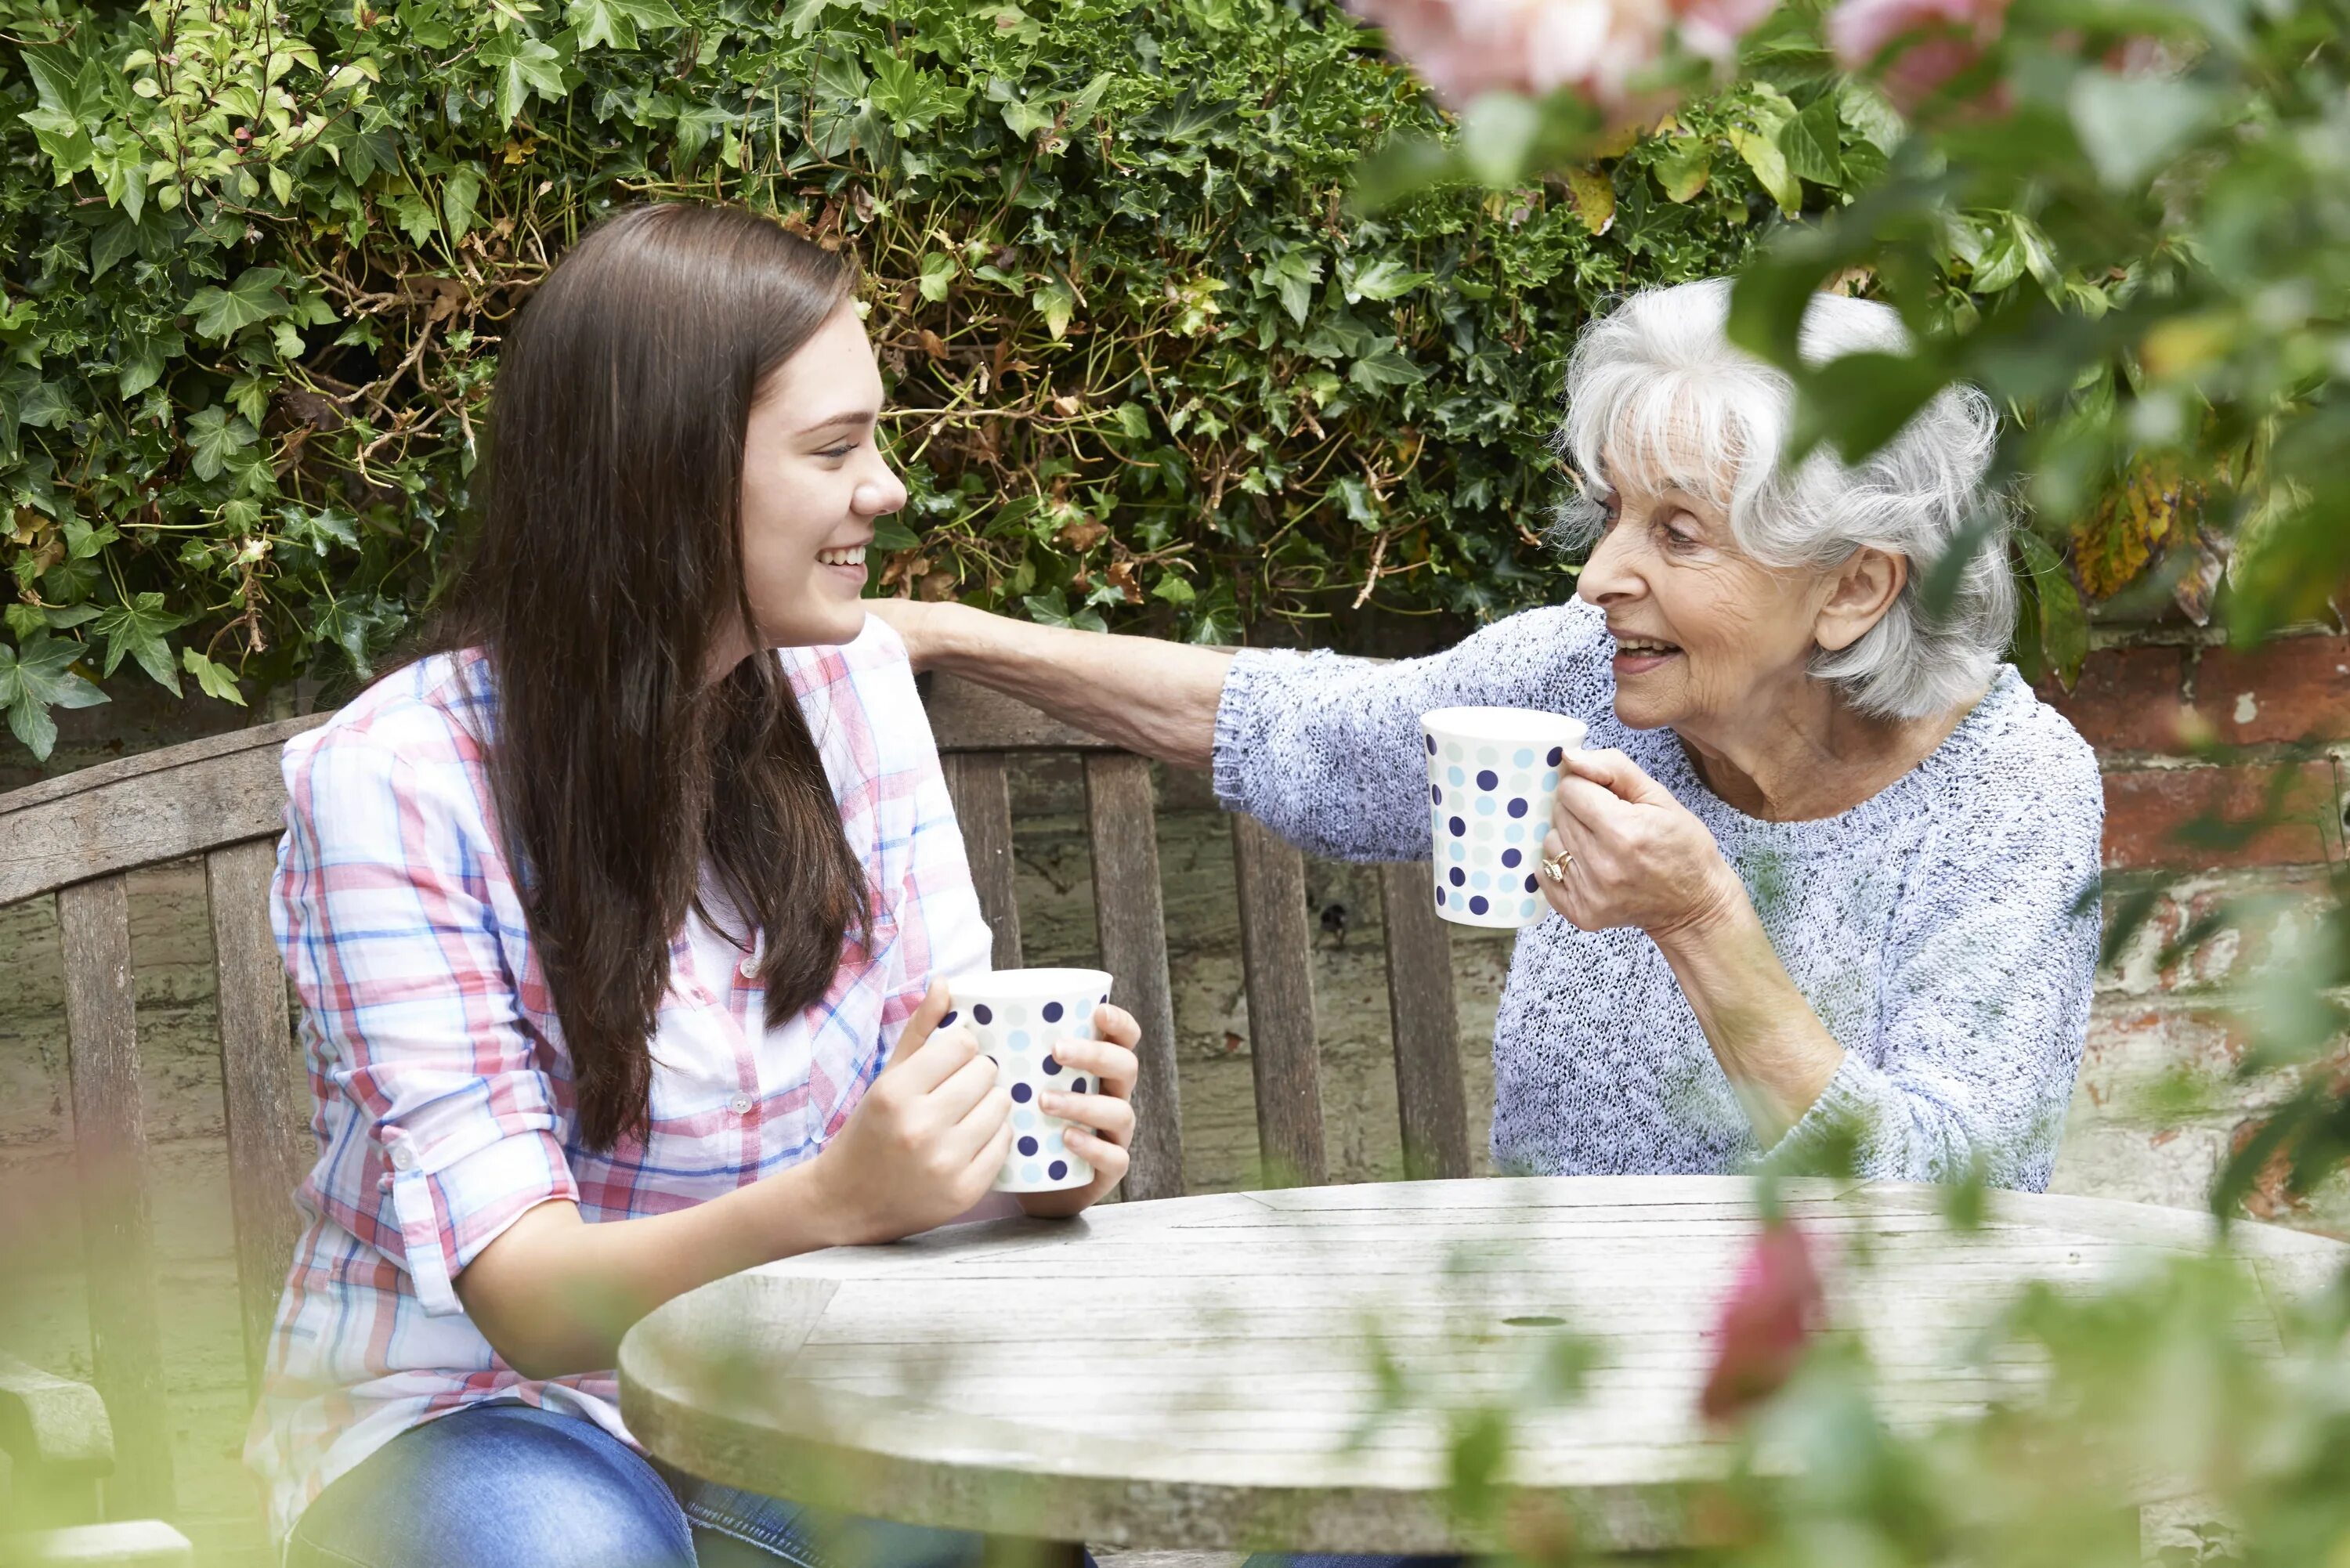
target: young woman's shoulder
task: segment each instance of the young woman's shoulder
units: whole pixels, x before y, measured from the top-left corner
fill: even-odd
[[[781,649],[777,656],[821,742],[834,720],[872,735],[880,764],[885,770],[918,764],[935,751],[928,719],[903,641],[894,630],[879,618],[868,617],[859,636],[847,644]]]
[[[290,790],[307,795],[301,786],[326,774],[342,780],[397,774],[409,778],[442,774],[455,782],[477,775],[483,764],[485,742],[494,717],[494,701],[484,663],[475,651],[430,655],[386,674],[334,713],[327,722],[287,742],[282,765]]]

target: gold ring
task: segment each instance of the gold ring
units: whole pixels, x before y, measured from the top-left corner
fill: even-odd
[[[1563,849],[1555,855],[1544,857],[1540,863],[1542,871],[1554,883],[1563,884],[1565,874],[1574,862],[1575,857],[1570,853]]]

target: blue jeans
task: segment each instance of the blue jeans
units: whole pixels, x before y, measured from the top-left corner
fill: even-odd
[[[286,1568],[978,1568],[984,1542],[977,1535],[844,1518],[687,1477],[644,1457],[588,1418],[510,1402],[479,1405],[406,1431],[326,1489],[297,1521],[287,1545]]]

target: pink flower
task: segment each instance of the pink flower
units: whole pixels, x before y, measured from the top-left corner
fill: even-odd
[[[1731,1419],[1782,1387],[1799,1363],[1809,1340],[1825,1318],[1825,1297],[1806,1235],[1794,1224],[1784,1220],[1767,1223],[1742,1265],[1714,1331],[1715,1359],[1700,1399],[1701,1414],[1715,1422]]]
[[[1384,29],[1396,51],[1448,102],[1461,107],[1486,91],[1502,90],[1540,95],[1565,87],[1610,108],[1628,100],[1631,79],[1659,58],[1675,32],[1690,50],[1717,60],[1729,59],[1742,36],[1769,13],[1776,0],[1351,0],[1357,12]]]
[[[1904,108],[1917,104],[1978,60],[2001,30],[2009,0],[1840,0],[1826,20],[1828,39],[1841,64],[1853,70],[1868,67],[1893,49],[1880,77],[1889,95]]]

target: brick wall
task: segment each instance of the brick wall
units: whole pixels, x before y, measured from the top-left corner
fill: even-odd
[[[2100,976],[2094,1019],[2056,1184],[2061,1189],[2185,1205],[2199,1204],[2220,1160],[2254,1131],[2293,1081],[2282,1073],[2236,1079],[2246,1043],[2239,1016],[2289,975],[2292,948],[2326,897],[2325,876],[2343,860],[2345,809],[2350,809],[2350,638],[2314,629],[2241,652],[2191,628],[2103,628],[2073,691],[2042,691],[2098,750],[2105,774],[2108,920],[2135,896],[2154,898],[2147,925]],[[2271,1181],[2253,1198],[2254,1211],[2282,1221],[2350,1232],[2350,1188],[2290,1205]],[[2256,918],[2177,951],[2178,940],[2223,903],[2258,898]]]

